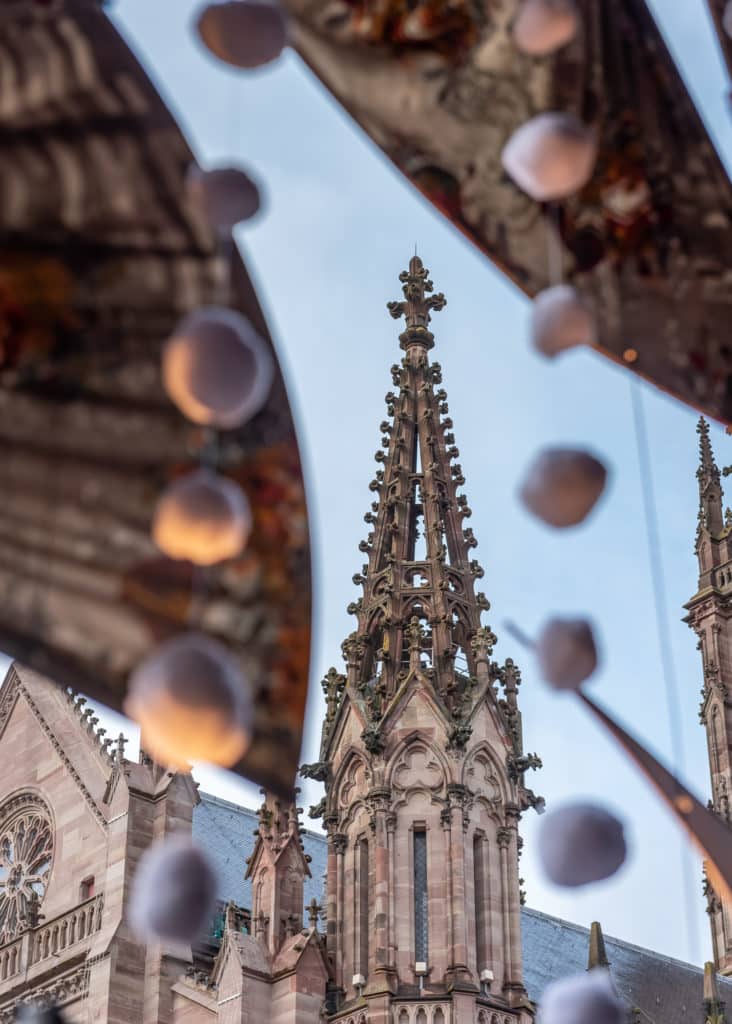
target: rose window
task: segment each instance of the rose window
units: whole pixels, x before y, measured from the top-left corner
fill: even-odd
[[[45,894],[52,865],[53,837],[50,822],[43,813],[35,809],[26,809],[0,825],[0,944],[7,942],[18,934],[33,903],[40,904]]]

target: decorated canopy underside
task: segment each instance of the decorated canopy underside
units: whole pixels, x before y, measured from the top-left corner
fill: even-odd
[[[4,3],[0,12],[0,195],[0,493],[0,650],[119,709],[130,670],[161,640],[184,628],[204,628],[237,652],[257,691],[255,737],[240,772],[282,793],[291,789],[299,754],[309,661],[310,577],[307,520],[297,443],[284,385],[279,374],[264,410],[241,430],[221,437],[216,445],[220,468],[243,485],[254,509],[254,529],[248,550],[226,567],[197,572],[159,556],[149,537],[153,507],[168,481],[191,468],[213,443],[184,420],[161,391],[160,347],[182,314],[213,302],[241,309],[266,339],[268,331],[247,272],[236,252],[219,252],[207,227],[185,203],[183,181],[192,158],[181,134],[129,50],[95,1],[67,0],[62,4]]]
[[[644,1],[599,2],[579,0],[583,27],[574,41],[552,57],[537,59],[520,54],[510,32],[521,0],[315,0],[285,0],[296,21],[295,41],[301,55],[368,134],[438,209],[530,297],[550,283],[550,234],[559,232],[563,275],[591,298],[597,310],[600,348],[666,390],[722,420],[732,423],[732,346],[727,338],[732,306],[732,187]],[[502,171],[500,153],[511,133],[533,115],[549,110],[571,111],[596,127],[600,143],[595,175],[581,194],[559,204],[539,205],[522,193]],[[730,43],[721,33],[722,0],[709,0],[728,63]]]

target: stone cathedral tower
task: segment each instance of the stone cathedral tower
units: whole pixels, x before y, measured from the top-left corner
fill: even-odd
[[[491,659],[496,637],[479,619],[489,603],[474,587],[484,572],[471,553],[478,543],[465,521],[471,516],[454,438],[439,364],[428,359],[434,343],[429,315],[445,306],[443,294],[436,294],[417,255],[402,274],[404,301],[388,303],[391,316],[407,320],[399,340],[404,357],[392,367],[393,390],[386,395],[388,418],[381,423],[382,443],[375,457],[380,466],[370,486],[376,498],[365,518],[371,530],[359,547],[369,560],[353,581],[363,587],[363,596],[350,607],[358,626],[343,644],[346,675],[330,670],[323,684],[328,702],[319,763],[305,767],[305,773],[326,782],[326,797],[320,806],[328,836],[327,903],[327,953],[333,977],[327,998],[328,1020],[347,1020],[365,1000],[369,1024],[409,1021],[417,997],[434,1023],[463,1024],[506,1018],[526,1023],[532,1018],[522,978],[518,824],[523,810],[541,803],[524,785],[524,772],[541,764],[536,756],[523,754],[521,720],[517,704],[520,672],[510,660],[501,666]]]
[[[698,635],[703,667],[703,683],[700,719],[706,728],[713,798],[710,805],[723,820],[732,825],[730,798],[732,792],[732,513],[724,511],[720,472],[714,460],[707,421],[700,419],[697,429],[700,439],[700,464],[697,472],[700,500],[699,514],[695,548],[699,564],[699,583],[697,592],[686,606],[689,614],[685,620]],[[725,904],[706,881],[705,885],[712,932],[715,966],[720,973],[732,976],[732,906]]]

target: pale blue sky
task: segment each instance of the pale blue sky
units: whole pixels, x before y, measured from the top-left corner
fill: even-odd
[[[263,72],[241,75],[219,66],[201,50],[191,34],[192,0],[119,0],[110,12],[159,86],[203,164],[240,160],[263,182],[267,197],[265,213],[239,236],[266,307],[296,409],[308,472],[316,571],[316,610],[313,682],[303,760],[316,759],[322,709],[318,679],[330,664],[340,665],[340,642],[353,626],[345,606],[358,595],[350,577],[363,563],[357,544],[367,531],[362,518],[373,497],[368,490],[392,364],[398,356],[397,327],[386,313],[385,302],[399,296],[398,275],[416,244],[448,306],[433,323],[464,473],[491,610],[484,618],[500,636],[496,656],[514,657],[524,670],[521,697],[526,749],[540,753],[546,767],[528,781],[552,806],[571,798],[602,799],[626,821],[633,856],[616,878],[575,894],[543,882],[535,854],[536,814],[528,813],[521,828],[526,841],[522,865],[530,905],[585,925],[599,918],[607,933],[698,963],[711,955],[698,858],[686,857],[695,906],[696,942],[685,926],[680,832],[645,783],[574,701],[545,692],[527,655],[502,626],[508,617],[532,632],[551,611],[588,613],[602,636],[603,662],[592,691],[664,759],[670,759],[668,716],[661,673],[629,397],[630,377],[595,354],[582,352],[550,365],[530,353],[525,339],[529,304],[407,186],[292,53]],[[704,736],[697,719],[701,673],[693,635],[680,621],[683,603],[695,591],[696,415],[669,399],[643,388],[654,456],[654,476],[668,589],[671,647],[681,686],[688,780],[705,801],[709,787]],[[588,524],[559,537],[526,516],[514,495],[523,468],[541,444],[582,443],[600,452],[613,470],[609,493]],[[655,3],[651,5],[662,21],[696,98],[726,155],[732,154],[725,79],[702,4]],[[257,793],[225,774],[202,769],[196,773],[205,789],[251,803]],[[720,459],[732,461],[732,443],[716,428],[713,435]],[[303,798],[306,805],[319,797],[310,783]]]

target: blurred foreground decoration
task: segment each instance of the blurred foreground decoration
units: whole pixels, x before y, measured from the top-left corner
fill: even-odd
[[[290,793],[298,761],[308,676],[310,632],[310,563],[305,499],[294,424],[279,371],[263,411],[241,429],[216,436],[188,423],[164,395],[160,378],[160,348],[183,314],[216,301],[242,311],[269,342],[266,324],[244,264],[231,245],[222,251],[207,226],[185,200],[184,179],[193,158],[182,135],[129,50],[94,0],[66,0],[61,4],[37,4],[25,0],[0,9],[0,66],[2,70],[0,188],[4,197],[0,225],[0,649],[63,684],[71,684],[119,710],[130,671],[160,642],[187,627],[205,630],[235,651],[256,691],[255,735],[250,750],[236,770],[282,794]],[[242,556],[207,570],[162,558],[149,536],[155,504],[169,482],[195,467],[213,445],[220,471],[240,483],[251,503],[254,529]]]
[[[550,285],[548,249],[552,232],[560,235],[562,274],[595,306],[600,349],[679,398],[732,423],[732,348],[727,337],[732,305],[732,187],[644,1],[599,2],[579,0],[582,27],[574,41],[550,57],[534,58],[518,52],[511,31],[521,0],[328,0],[283,0],[293,17],[293,41],[303,58],[367,133],[438,209],[530,297]],[[532,116],[551,109],[575,114],[598,130],[599,157],[593,178],[579,194],[559,203],[538,205],[518,189],[501,170],[500,153],[512,133]],[[722,0],[710,0],[730,67],[730,41],[721,31]]]

